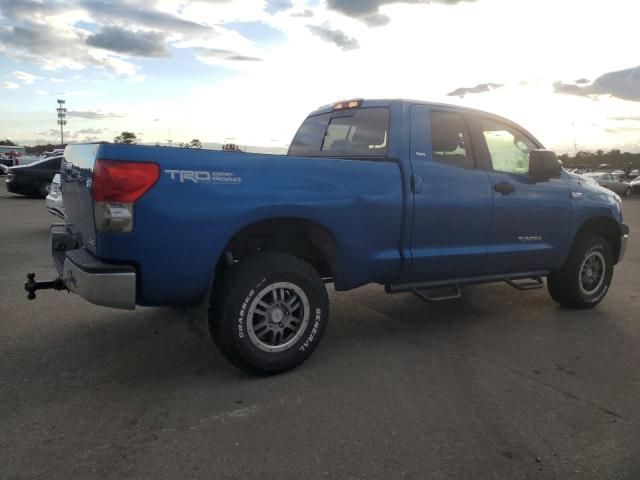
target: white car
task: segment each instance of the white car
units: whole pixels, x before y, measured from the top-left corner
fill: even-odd
[[[61,179],[60,174],[56,174],[53,179],[51,183],[50,191],[45,201],[47,210],[53,215],[64,220],[65,216],[61,186]]]

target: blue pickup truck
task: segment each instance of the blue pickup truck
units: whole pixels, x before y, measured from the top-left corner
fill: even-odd
[[[412,292],[428,302],[459,297],[464,284],[504,281],[521,290],[542,287],[545,276],[551,297],[566,308],[590,308],[601,302],[608,290],[615,266],[623,257],[629,230],[623,222],[619,196],[562,170],[555,156],[523,128],[506,119],[484,112],[447,105],[401,100],[352,100],[321,108],[306,117],[285,156],[102,143],[69,145],[62,168],[66,223],[51,226],[53,259],[60,277],[50,282],[36,282],[32,273],[25,286],[31,299],[40,288],[68,289],[95,304],[132,310],[136,305],[186,307],[199,324],[206,326],[223,354],[238,367],[252,374],[273,374],[293,368],[305,360],[317,346],[328,323],[327,282],[340,292],[374,282],[385,286],[387,293]]]

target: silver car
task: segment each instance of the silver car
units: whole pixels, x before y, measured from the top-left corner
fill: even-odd
[[[627,182],[617,179],[616,176],[610,173],[595,172],[593,173],[588,173],[584,175],[595,179],[598,183],[600,185],[616,193],[621,196],[628,196],[631,192],[631,185]]]
[[[51,184],[50,191],[45,200],[47,210],[53,215],[64,220],[65,216],[61,187],[61,179],[60,174],[56,174],[53,178]]]

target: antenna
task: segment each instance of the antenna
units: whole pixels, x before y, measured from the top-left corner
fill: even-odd
[[[66,103],[64,99],[57,99],[58,106],[57,111],[57,123],[60,127],[60,140],[61,148],[64,144],[63,129],[67,123],[66,118],[67,109],[64,104]]]

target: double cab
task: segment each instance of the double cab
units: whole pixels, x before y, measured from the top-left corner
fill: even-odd
[[[94,304],[131,310],[137,305],[183,307],[190,311],[194,325],[204,325],[225,356],[244,371],[255,374],[274,374],[293,368],[305,360],[317,346],[330,318],[326,283],[341,292],[371,283],[383,284],[387,293],[412,292],[429,302],[459,297],[465,284],[504,281],[522,290],[546,286],[553,300],[568,308],[591,308],[603,300],[609,288],[615,264],[623,258],[629,229],[623,222],[620,196],[562,170],[555,156],[524,128],[500,116],[455,106],[404,100],[356,100],[326,106],[310,114],[298,129],[286,156],[104,143],[67,145],[61,172],[67,222],[51,226],[53,259],[60,277],[50,282],[36,282],[31,274],[26,286],[32,299],[39,288],[69,289]]]

